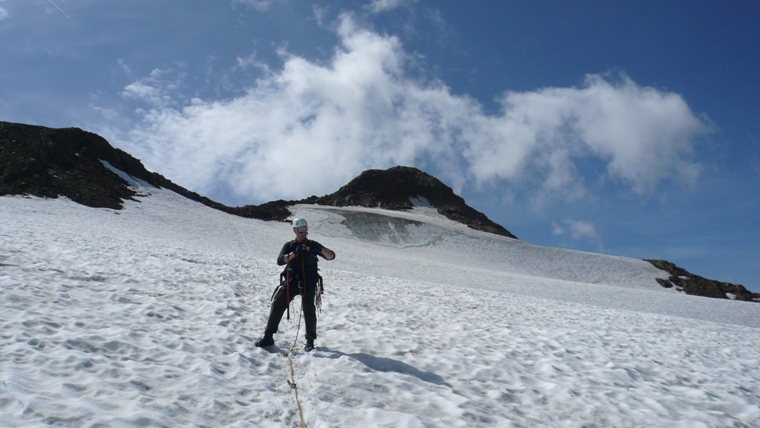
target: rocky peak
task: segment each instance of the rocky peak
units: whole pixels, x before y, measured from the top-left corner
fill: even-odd
[[[300,202],[334,206],[357,206],[395,210],[411,210],[414,206],[412,199],[424,198],[441,214],[450,219],[466,225],[474,229],[517,239],[505,228],[489,219],[482,213],[468,206],[463,199],[455,194],[452,189],[436,178],[416,168],[403,166],[396,166],[385,170],[372,169],[365,171],[334,193],[321,197],[312,197]]]

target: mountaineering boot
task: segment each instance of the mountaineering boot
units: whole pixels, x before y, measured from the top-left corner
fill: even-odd
[[[266,347],[274,345],[275,341],[274,343],[273,334],[267,331],[264,333],[264,337],[256,341],[255,344],[256,347]]]
[[[306,352],[309,352],[315,348],[314,343],[314,339],[312,338],[307,338],[305,349]]]

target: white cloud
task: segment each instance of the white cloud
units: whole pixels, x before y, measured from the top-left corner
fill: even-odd
[[[237,58],[237,67],[244,70],[253,67],[257,67],[260,63],[257,59],[255,53],[243,58],[239,56]]]
[[[394,9],[402,6],[405,4],[416,1],[417,0],[373,0],[371,4],[367,8],[373,13],[379,13]]]
[[[129,98],[140,99],[152,104],[161,104],[161,98],[158,89],[142,82],[135,82],[124,88],[122,95]]]
[[[168,70],[154,69],[148,77],[139,80],[129,85],[124,88],[121,95],[126,98],[137,100],[144,102],[155,108],[170,108],[179,104],[182,97],[179,93],[182,85],[183,73],[178,73],[173,70]],[[126,65],[125,66],[119,59],[119,63],[127,72],[131,72]]]
[[[708,126],[690,110],[687,104],[679,95],[639,86],[626,76],[622,76],[622,83],[613,84],[596,75],[588,75],[583,88],[548,88],[533,92],[518,93],[510,92],[502,100],[503,113],[495,117],[481,117],[481,129],[492,135],[487,139],[473,137],[467,154],[477,181],[487,181],[496,178],[512,179],[523,173],[525,167],[532,163],[546,163],[544,187],[551,189],[558,188],[557,184],[568,183],[574,167],[573,158],[593,156],[606,161],[608,176],[624,181],[639,192],[647,191],[663,179],[677,177],[692,182],[698,174],[700,168],[684,159],[691,154],[694,139],[709,130]],[[507,157],[511,159],[507,163],[501,160]]]
[[[10,14],[4,8],[0,7],[0,21],[1,21],[10,17]]]
[[[361,28],[350,15],[342,15],[338,29],[341,44],[328,64],[318,64],[282,51],[283,69],[271,71],[243,96],[225,101],[194,100],[179,108],[172,95],[181,85],[157,72],[124,88],[124,96],[143,99],[153,108],[120,145],[142,159],[147,166],[204,195],[221,186],[251,203],[281,198],[299,198],[332,192],[365,169],[390,167],[396,164],[421,166],[458,189],[466,185],[485,185],[506,180],[520,186],[535,186],[535,194],[560,195],[571,199],[584,196],[584,172],[577,165],[578,160],[591,158],[604,164],[607,177],[619,180],[639,192],[646,192],[665,179],[694,180],[700,168],[689,160],[694,140],[709,127],[692,112],[680,95],[640,86],[624,75],[617,84],[598,76],[588,76],[583,88],[547,88],[532,92],[507,92],[502,99],[502,111],[495,115],[485,114],[480,104],[470,97],[454,95],[441,81],[423,82],[406,74],[408,57],[398,39]]]
[[[324,7],[319,7],[321,6],[314,4],[316,5],[312,5],[312,9],[315,19],[317,23],[320,27],[324,27],[326,22],[328,18],[328,8]]]
[[[584,238],[595,240],[599,240],[599,237],[594,226],[593,222],[570,219],[564,221],[565,227],[555,222],[552,222],[552,234],[555,235],[562,236],[569,233],[572,238],[578,240]]]
[[[571,219],[566,221],[569,226],[571,235],[574,239],[586,238],[597,239],[598,237],[593,223],[589,221],[581,221]]]
[[[557,223],[553,221],[552,224],[552,234],[560,236],[565,234],[566,230],[561,226]]]

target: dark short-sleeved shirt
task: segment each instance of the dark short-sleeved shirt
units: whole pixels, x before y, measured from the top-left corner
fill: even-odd
[[[289,262],[289,267],[298,275],[304,276],[303,270],[305,269],[305,276],[308,277],[315,278],[318,274],[318,261],[316,256],[308,252],[302,252]],[[294,251],[299,244],[294,239],[284,244],[277,259],[277,265],[285,265],[284,256]],[[311,240],[307,240],[306,245],[312,248],[316,247],[323,248],[323,246],[316,241]]]

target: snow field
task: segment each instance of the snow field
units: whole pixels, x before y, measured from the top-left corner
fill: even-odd
[[[379,301],[392,301],[395,307],[382,310],[385,321],[371,327],[361,318],[380,319],[371,303],[347,321],[358,326],[351,328],[339,316],[325,317],[322,340],[331,345],[315,354],[333,353],[359,361],[370,369],[371,377],[386,372],[381,385],[393,395],[411,390],[393,408],[410,413],[414,403],[423,402],[414,413],[420,417],[419,426],[662,426],[677,423],[710,426],[741,426],[759,416],[756,404],[758,398],[757,357],[753,354],[755,345],[746,343],[742,333],[758,334],[751,328],[738,333],[726,325],[704,334],[705,325],[694,325],[689,321],[655,315],[616,311],[515,296],[476,295],[460,289],[444,290],[415,282],[391,288]],[[366,396],[366,382],[357,382],[357,387],[337,379],[334,387],[353,397]],[[319,375],[318,390],[330,389],[332,368]],[[378,288],[368,280],[367,299],[371,301]],[[365,418],[341,426],[374,424]],[[417,385],[408,386],[393,380],[400,377]],[[737,374],[745,373],[747,378],[737,383]],[[447,406],[439,405],[440,397],[446,397]],[[342,414],[325,410],[319,414]],[[333,322],[339,322],[339,328],[332,329]],[[721,365],[730,360],[729,368]],[[358,284],[351,284],[352,293]]]
[[[455,426],[551,427],[630,426],[748,427],[760,425],[760,328],[756,325],[760,309],[756,304],[688,297],[635,284],[655,274],[624,258],[610,264],[608,259],[547,248],[554,262],[538,263],[545,255],[539,247],[519,243],[531,256],[512,249],[499,251],[497,241],[442,230],[443,220],[434,219],[439,235],[425,225],[407,226],[391,221],[400,234],[382,236],[383,230],[365,225],[364,238],[355,238],[335,211],[301,207],[312,221],[312,237],[338,252],[336,261],[321,263],[326,290],[315,352],[292,354],[300,396],[308,427],[361,426],[412,427]],[[95,210],[64,201],[0,197],[0,426],[208,426],[263,427],[300,426],[295,399],[287,382],[289,367],[281,353],[293,344],[297,320],[282,322],[276,346],[267,351],[253,347],[265,324],[270,297],[280,271],[274,260],[283,242],[293,236],[287,225],[240,219],[197,205],[170,192],[148,189],[152,196],[127,204],[125,211]],[[615,285],[576,282],[589,276]]]

